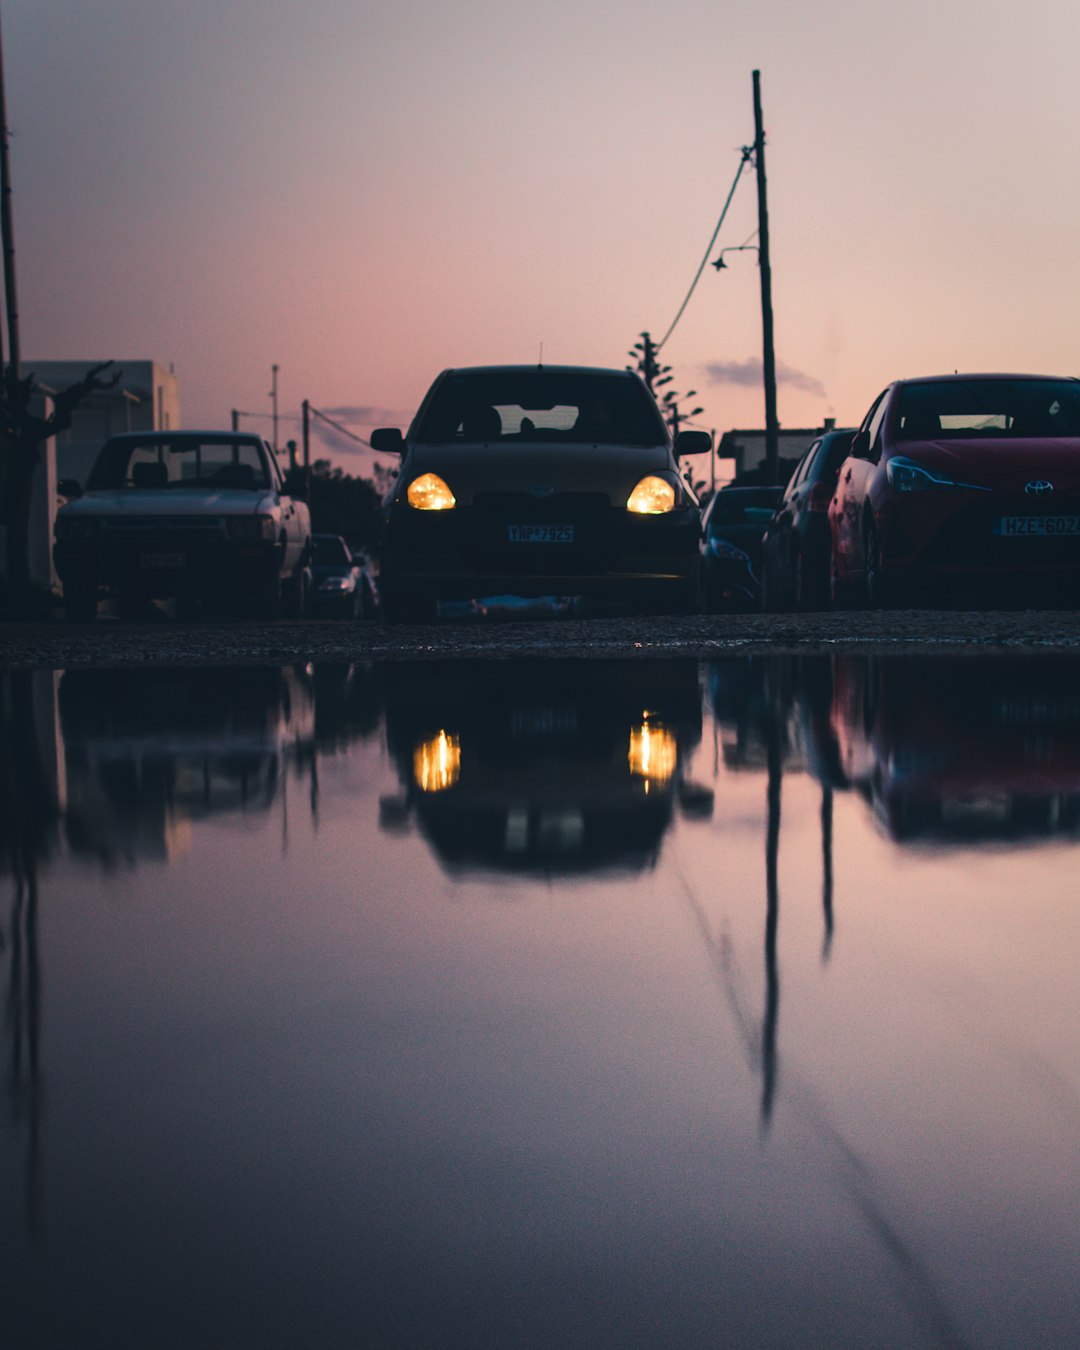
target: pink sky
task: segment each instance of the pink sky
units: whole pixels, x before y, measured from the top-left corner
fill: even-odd
[[[957,368],[1076,371],[1073,299],[1080,291],[1080,176],[1076,171],[1080,10],[1072,0],[1037,0],[1023,8],[993,0],[916,0],[900,8],[832,0],[809,6],[765,0],[752,7],[693,0],[611,6],[590,0],[361,3],[357,0],[101,1],[0,0],[12,145],[17,258],[24,352],[56,358],[145,357],[176,368],[186,425],[226,425],[231,407],[269,412],[270,365],[278,363],[281,413],[295,415],[305,397],[359,430],[407,421],[434,374],[453,365],[544,359],[620,366],[640,330],[666,331],[699,263],[738,164],[739,147],[752,140],[751,69],[762,69],[770,198],[780,422],[788,427],[855,422],[888,379]],[[681,390],[696,387],[706,428],[761,425],[763,396],[746,363],[761,360],[760,316],[755,255],[738,254],[719,276],[710,267],[664,352]],[[752,174],[744,176],[719,245],[741,244],[757,226]]]

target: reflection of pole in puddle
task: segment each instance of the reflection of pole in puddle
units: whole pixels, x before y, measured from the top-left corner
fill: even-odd
[[[830,957],[834,928],[833,901],[833,792],[831,786],[824,785],[822,789],[821,814],[824,932],[822,951],[822,962],[827,963]]]
[[[777,1074],[777,1058],[776,1045],[780,996],[777,954],[777,941],[779,910],[778,875],[782,774],[782,751],[779,722],[774,709],[769,721],[767,737],[766,923],[765,928],[765,963],[766,993],[761,1042],[762,1086],[761,1113],[763,1129],[768,1129],[775,1097]]]
[[[39,1060],[41,993],[37,922],[37,880],[34,862],[19,858],[15,861],[15,895],[11,913],[9,977],[7,1019],[11,1034],[10,1089],[16,1121],[26,1119],[28,1126],[25,1183],[25,1224],[31,1236],[37,1236],[39,1203],[40,1116],[40,1083]]]

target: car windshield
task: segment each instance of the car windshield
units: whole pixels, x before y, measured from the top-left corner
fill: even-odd
[[[757,490],[729,490],[718,493],[709,517],[708,529],[710,534],[734,525],[767,525],[771,518],[783,492],[777,487]]]
[[[313,540],[313,550],[315,566],[350,566],[353,560],[344,541],[339,537],[321,537],[315,536]]]
[[[445,377],[424,414],[415,439],[423,444],[464,443],[562,443],[654,446],[666,443],[666,430],[656,406],[644,386],[633,376],[528,371],[514,372],[468,372]]]
[[[1013,379],[973,379],[910,384],[903,387],[900,410],[900,428],[895,434],[897,440],[1012,437],[1019,438],[1080,437],[1080,382],[1069,380]]]
[[[105,443],[87,483],[90,490],[157,489],[163,490],[196,487],[228,488],[255,491],[266,490],[270,485],[268,469],[260,443],[255,439],[187,436],[170,440],[157,437],[144,440],[125,436]]]

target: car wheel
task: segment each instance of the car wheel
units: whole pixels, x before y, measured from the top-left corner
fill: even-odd
[[[851,607],[850,589],[841,576],[835,556],[831,554],[829,568],[829,598],[831,608],[835,610],[847,609]]]
[[[298,620],[305,618],[307,613],[309,593],[309,572],[306,567],[298,565],[291,576],[281,586],[282,605],[283,611],[289,619]]]
[[[867,523],[864,546],[865,552],[864,588],[866,604],[869,608],[877,609],[894,607],[898,599],[896,586],[883,567],[877,531],[872,520]]]
[[[256,592],[254,604],[254,611],[257,617],[267,620],[275,620],[280,617],[282,609],[282,584],[279,574],[275,571],[266,576],[260,584]]]
[[[95,584],[78,581],[63,582],[63,602],[66,621],[73,623],[92,623],[96,621],[97,613],[97,588]]]

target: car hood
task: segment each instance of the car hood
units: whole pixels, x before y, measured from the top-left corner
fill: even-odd
[[[1005,490],[1022,490],[1029,481],[1042,479],[1051,482],[1057,491],[1080,489],[1080,438],[1040,438],[1036,439],[1006,438],[979,438],[970,440],[902,441],[894,443],[894,454],[907,457],[935,472],[967,482]]]
[[[90,516],[95,515],[128,516],[246,515],[271,511],[275,503],[274,494],[235,489],[204,489],[192,489],[92,491],[62,507],[61,513],[68,516]]]
[[[427,471],[442,476],[461,505],[470,505],[477,492],[521,492],[528,493],[599,492],[622,504],[643,475],[676,467],[666,446],[643,447],[634,446],[534,444],[505,446],[478,444],[446,446],[416,445],[403,466],[403,481],[409,481]]]

